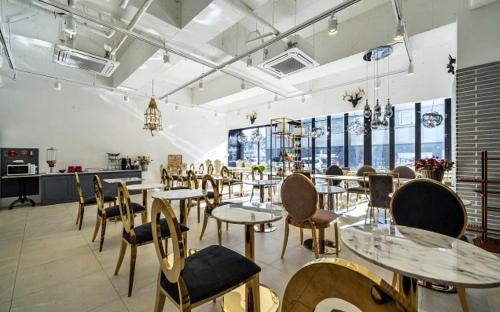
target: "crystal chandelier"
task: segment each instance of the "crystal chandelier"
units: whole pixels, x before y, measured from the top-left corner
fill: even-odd
[[[422,117],[422,123],[424,127],[429,128],[433,128],[438,127],[442,123],[444,119],[443,115],[434,110],[434,101],[431,110],[431,112],[423,114]]]
[[[379,99],[377,97],[376,102],[373,111],[373,116],[372,111],[369,105],[367,99],[364,109],[364,114],[365,118],[372,118],[371,123],[371,128],[375,130],[379,128],[379,127],[383,128],[387,128],[389,125],[389,121],[393,114],[392,106],[389,99],[387,99],[387,104],[386,104],[384,113],[382,115],[382,109],[379,103]]]
[[[152,96],[149,103],[148,107],[144,113],[144,125],[143,129],[150,131],[152,136],[154,136],[154,131],[159,131],[163,130],[162,125],[162,118],[160,110],[158,109],[154,95],[154,80],[152,83]]]
[[[358,136],[364,133],[364,127],[363,125],[358,118],[356,119],[348,125],[348,132],[353,135]]]
[[[319,127],[314,127],[316,128],[312,128],[309,134],[312,138],[318,138],[322,137],[326,133],[324,129]]]

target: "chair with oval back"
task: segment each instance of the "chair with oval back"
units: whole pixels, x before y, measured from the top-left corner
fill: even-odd
[[[202,163],[201,162],[198,168],[198,172],[197,173],[201,175],[203,175],[205,170],[205,165]]]
[[[213,178],[209,175],[205,175],[202,180],[202,189],[205,194],[204,199],[206,204],[204,214],[203,221],[202,230],[200,234],[200,239],[201,241],[205,232],[209,217],[212,217],[212,211],[216,208],[221,205],[221,197],[216,183]],[[217,220],[217,224],[218,242],[221,246],[221,239],[222,232],[221,225],[221,221]],[[209,186],[213,190],[209,192]]]
[[[394,224],[417,228],[468,241],[464,235],[467,225],[467,212],[463,203],[457,193],[447,186],[439,182],[429,179],[416,179],[404,184],[398,189],[394,193],[389,204],[391,216]],[[462,306],[466,306],[465,289],[457,286],[459,296]],[[448,287],[440,285],[434,285],[427,283],[431,288],[442,290],[448,290]]]
[[[93,205],[97,204],[95,196],[91,196],[85,197],[81,184],[79,174],[75,171],[75,178],[76,194],[78,198],[78,203],[79,205],[77,215],[76,223],[74,223],[78,225],[78,230],[81,230],[82,224],[83,222],[85,206]],[[104,203],[108,203],[109,206],[116,205],[116,197],[111,195],[103,195],[103,199]]]
[[[257,166],[253,166],[251,170],[251,177],[252,181],[259,180],[263,180],[263,171]],[[251,196],[250,199],[250,203],[252,200],[254,195],[254,191],[257,190],[261,191],[260,190],[260,186],[256,185],[255,184],[252,188]]]
[[[137,248],[149,244],[153,242],[151,222],[144,223],[138,226],[135,226],[134,221],[134,213],[128,190],[125,183],[121,182],[118,187],[120,208],[119,211],[123,226],[121,245],[118,259],[114,274],[117,275],[121,267],[126,251],[128,245],[130,245],[131,252],[129,276],[128,298],[131,296],[133,287],[135,270],[135,266],[137,255]],[[161,219],[160,222],[161,233],[163,238],[169,238],[170,234],[168,226],[165,219]],[[180,227],[181,233],[185,234],[189,229],[185,226],[181,224]]]
[[[326,175],[344,175],[344,172],[342,168],[336,165],[331,165],[326,169],[325,174]],[[333,180],[329,179],[328,181],[328,185],[333,186],[338,186],[344,181],[338,180]],[[331,195],[333,194],[328,194],[328,201],[332,203],[333,203],[333,196],[335,196],[335,199],[336,203],[339,203],[339,194]],[[334,205],[330,204],[329,204],[331,208]]]
[[[285,226],[283,246],[281,258],[284,257],[288,239],[289,231],[289,224],[303,229],[312,229],[313,248],[317,259],[319,256],[319,243],[316,230],[320,230],[320,237],[324,237],[324,230],[330,226],[333,221],[335,232],[336,252],[338,256],[339,241],[338,228],[336,220],[338,216],[333,212],[328,210],[318,209],[318,194],[312,181],[303,175],[296,173],[285,178],[281,187],[281,198],[283,206],[289,214],[285,220]]]
[[[197,176],[194,170],[189,170],[187,173],[187,178],[186,183],[187,181],[187,187],[190,189],[197,189],[199,188],[199,184]],[[200,222],[200,202],[202,198],[198,198],[196,199],[197,213],[197,220],[199,224]],[[189,215],[191,209],[192,203],[191,205],[192,199],[188,200],[188,213]]]
[[[349,187],[348,186],[346,196],[347,194],[347,209],[349,208],[350,194],[352,193],[356,194],[356,197],[355,208],[357,208],[357,205],[360,195],[366,195],[369,191],[369,182],[359,181],[357,182],[358,186],[354,187]],[[376,170],[372,167],[368,165],[364,165],[357,170],[356,175],[356,176],[360,177],[364,177],[367,174],[372,173],[376,173]]]
[[[192,170],[193,172],[196,171],[195,164],[193,163],[191,163],[188,168],[188,170]]]
[[[174,179],[173,178],[171,174],[164,168],[162,171],[161,181],[165,186],[165,190],[173,190],[184,189],[188,189],[188,187],[184,186],[173,186]]]
[[[213,175],[214,173],[214,165],[213,167],[212,163],[209,163],[207,167],[207,174],[209,175]]]
[[[155,250],[160,264],[160,270],[158,276],[154,311],[158,312],[162,311],[167,297],[182,311],[188,311],[222,296],[240,286],[246,284],[247,297],[245,311],[259,311],[260,302],[259,285],[259,277],[260,267],[250,260],[236,252],[222,246],[213,245],[188,255],[186,243],[186,237],[182,235],[180,225],[170,204],[166,200],[155,199],[152,206],[152,227]],[[169,256],[166,250],[161,230],[161,215],[165,216],[172,242],[173,256]]]
[[[297,312],[314,311],[320,302],[330,298],[348,302],[361,311],[381,312],[392,311],[417,312],[410,304],[398,291],[376,274],[359,265],[344,259],[324,258],[310,262],[297,271],[288,282],[284,294],[282,305],[282,312]],[[334,307],[331,311],[340,311]]]
[[[393,173],[397,173],[398,174],[400,178],[407,179],[415,179],[416,177],[416,173],[410,168],[406,166],[396,166],[392,171]]]
[[[384,209],[384,220],[386,224],[387,218],[387,210],[389,209],[390,195],[394,190],[394,176],[392,172],[388,174],[369,174],[368,177],[369,185],[367,195],[369,197],[369,201],[365,218],[365,225],[369,216],[370,223],[372,219],[376,220],[374,212],[375,212],[375,209]]]
[[[222,166],[220,173],[220,176],[225,179],[223,181],[222,179],[221,188],[221,195],[223,192],[224,186],[228,187],[229,194],[229,198],[231,198],[233,191],[233,186],[238,185],[242,186],[243,182],[239,179],[235,178],[233,173],[229,170],[227,166]]]

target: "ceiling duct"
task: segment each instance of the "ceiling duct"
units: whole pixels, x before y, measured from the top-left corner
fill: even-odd
[[[73,68],[84,70],[106,77],[110,77],[120,64],[119,62],[114,61],[98,56],[94,55],[58,44],[54,46],[53,61],[55,63]]]

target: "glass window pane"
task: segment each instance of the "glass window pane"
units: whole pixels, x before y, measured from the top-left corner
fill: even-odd
[[[230,132],[229,130],[228,145],[228,162],[229,166],[236,166],[236,160],[238,160],[238,146],[237,137],[240,131],[236,130],[231,130]]]
[[[327,143],[328,137],[327,130],[328,132],[327,125],[327,117],[319,117],[315,119],[315,128],[319,128],[322,129],[323,135],[315,139],[315,173],[322,173],[326,169],[328,165],[327,160],[327,153],[328,155],[327,147],[328,149]]]
[[[389,157],[390,157],[389,152],[389,127],[385,128],[380,127],[376,129],[372,129],[372,167],[378,170],[387,170],[390,168]]]
[[[421,158],[429,158],[433,156],[441,158],[445,158],[445,134],[444,119],[445,114],[444,99],[440,99],[433,101],[425,101],[421,103],[421,118],[423,122],[424,114],[434,111],[440,114],[443,118],[442,122],[439,126],[432,128],[426,128],[422,122],[421,129]]]
[[[364,165],[364,132],[359,134],[348,133],[349,162],[348,163],[350,170],[356,170],[360,167]],[[363,113],[361,112],[351,112],[348,117],[349,125],[357,120],[359,123],[364,124]]]
[[[311,164],[312,160],[311,141],[308,135],[310,132],[312,124],[312,119],[305,119],[307,120],[302,120],[302,129],[304,137],[301,140],[301,160],[304,165],[304,169],[308,170],[312,170]]]
[[[252,139],[252,134],[255,130],[255,128],[249,128],[251,129],[246,129],[242,130],[242,132],[246,137],[246,142],[243,146],[243,160],[249,161],[253,163],[257,163],[258,161],[258,152],[257,143],[253,140]]]
[[[344,114],[337,115],[331,115],[331,128],[330,130],[331,134],[331,164],[339,166],[344,168]]]
[[[410,167],[414,167],[415,159],[415,103],[410,103],[408,104],[403,104],[395,106],[395,127],[394,131],[395,139],[395,166],[400,166],[402,165]]]
[[[258,142],[259,154],[259,163],[265,163],[267,162],[266,149],[266,145],[267,137],[266,128],[268,127],[260,127],[259,130],[259,132],[261,136],[261,140],[262,141]]]

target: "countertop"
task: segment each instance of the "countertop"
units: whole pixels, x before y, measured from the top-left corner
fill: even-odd
[[[41,177],[61,176],[68,175],[74,175],[74,173],[67,173],[69,172],[61,173],[58,172],[50,173],[45,172],[45,173],[21,175],[2,176],[1,179],[18,178]],[[142,171],[139,169],[134,169],[130,170],[102,170],[100,171],[96,170],[79,172],[79,175],[92,174],[113,173],[120,173],[135,172]]]

